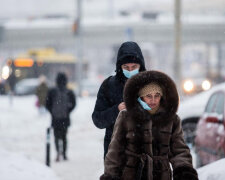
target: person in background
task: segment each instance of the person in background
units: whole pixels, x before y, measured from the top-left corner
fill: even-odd
[[[121,111],[116,121],[111,142],[105,159],[104,166],[105,168],[104,173],[100,178],[100,180],[170,180],[198,180],[198,175],[192,164],[192,157],[190,151],[183,138],[183,134],[180,117],[176,113],[178,108],[179,100],[177,89],[175,84],[171,78],[162,72],[154,71],[145,71],[129,79],[124,90],[124,99],[126,106],[126,110]],[[173,170],[173,174],[170,164],[171,163]]]
[[[17,80],[16,75],[15,77],[15,72],[12,72],[9,77],[8,76],[7,82],[9,89],[9,99],[10,105],[13,105],[13,98],[15,94],[15,88]]]
[[[116,75],[111,76],[104,80],[98,92],[95,107],[92,116],[93,121],[96,127],[102,129],[106,129],[105,133],[104,142],[104,159],[108,149],[109,143],[110,143],[114,125],[117,117],[120,111],[124,110],[126,107],[123,98],[123,92],[124,86],[127,80],[134,75],[142,71],[145,71],[145,64],[143,55],[141,50],[137,43],[129,41],[130,42],[125,42],[120,46],[117,57],[116,68]]]
[[[42,114],[45,112],[45,108],[46,98],[48,90],[48,85],[47,87],[46,79],[44,75],[41,75],[39,78],[40,83],[36,89],[36,93],[35,93],[37,97],[37,102],[36,102],[39,109],[39,113]]]
[[[76,104],[76,97],[72,90],[67,89],[66,84],[67,86],[67,78],[65,74],[66,73],[58,73],[56,80],[56,82],[57,86],[49,90],[47,95],[46,102],[46,106],[47,110],[51,113],[52,119],[51,127],[52,126],[53,127],[55,140],[55,145],[57,153],[56,161],[59,161],[62,154],[64,160],[67,160],[67,132],[68,128],[70,125],[70,115],[71,111],[75,108]]]

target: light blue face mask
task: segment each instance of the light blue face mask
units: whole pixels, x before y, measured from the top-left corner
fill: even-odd
[[[148,104],[141,100],[140,96],[138,99],[137,99],[140,104],[144,109],[149,111],[150,110],[152,109],[148,106]]]
[[[128,79],[135,75],[139,73],[139,69],[136,69],[132,71],[127,71],[129,70],[122,69],[123,71],[123,75],[124,73],[125,77],[129,78]]]

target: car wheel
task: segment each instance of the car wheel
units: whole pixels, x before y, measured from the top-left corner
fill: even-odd
[[[184,134],[184,139],[187,145],[189,145],[190,149],[194,144],[194,142],[196,130],[196,125],[198,125],[194,122],[188,122],[184,124],[183,123],[183,127],[182,125]]]

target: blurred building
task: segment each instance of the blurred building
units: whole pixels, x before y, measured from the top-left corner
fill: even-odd
[[[130,40],[137,41],[141,47],[146,60],[147,69],[157,69],[165,72],[174,77],[173,53],[174,31],[173,2],[162,0],[156,2],[143,0],[124,1],[112,0],[105,1],[101,0],[83,0],[82,35],[82,57],[88,62],[87,78],[107,76],[115,71],[116,54],[118,47],[123,41]],[[1,22],[2,31],[0,31],[0,64],[4,65],[5,59],[16,56],[21,53],[26,51],[31,48],[44,48],[48,47],[53,48],[60,53],[71,53],[75,55],[79,49],[77,42],[79,38],[74,34],[75,5],[75,1],[69,0],[67,3],[63,2],[54,1],[54,8],[47,10],[45,5],[52,2],[51,0],[45,1],[33,1],[25,5],[20,1],[20,8],[12,12],[9,17],[5,17]],[[191,6],[194,0],[183,0],[182,31],[182,78],[209,77],[218,81],[222,81],[225,76],[225,38],[224,34],[225,24],[224,8],[225,2],[220,0],[211,1],[211,0],[195,2],[195,7]],[[29,7],[21,15],[20,12],[24,7]],[[22,18],[13,18],[17,15]],[[42,9],[38,11],[34,9]],[[5,10],[7,5],[5,4]]]

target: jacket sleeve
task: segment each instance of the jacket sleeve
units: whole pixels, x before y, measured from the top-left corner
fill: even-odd
[[[115,122],[119,112],[118,107],[119,104],[118,104],[111,106],[110,105],[109,99],[105,96],[107,96],[105,92],[110,90],[106,87],[108,86],[105,84],[109,82],[105,80],[102,84],[100,88],[98,93],[96,102],[93,114],[92,113],[92,118],[95,125],[97,127],[101,129],[111,127]]]
[[[173,168],[173,174],[174,180],[198,180],[198,176],[196,170],[193,168],[192,163],[192,157],[190,151],[190,150],[186,144],[185,144],[183,136],[183,132],[180,118],[177,116],[176,115],[173,126],[171,142],[170,143],[170,154],[169,158]]]
[[[69,91],[69,97],[70,101],[68,105],[69,112],[70,112],[75,108],[76,104],[76,97],[74,93],[72,92],[74,91]]]
[[[52,105],[53,91],[54,90],[49,90],[47,93],[45,107],[46,105],[47,110],[51,113]]]
[[[112,139],[110,143],[108,152],[105,159],[104,166],[104,173],[101,177],[100,179],[103,180],[109,180],[107,179],[113,180],[120,179],[124,165],[125,161],[125,155],[126,137],[125,139],[126,132],[124,126],[125,119],[124,115],[125,111],[121,111],[116,121],[113,132]]]

